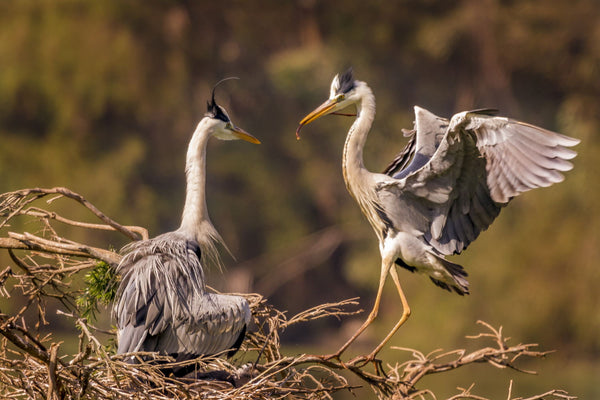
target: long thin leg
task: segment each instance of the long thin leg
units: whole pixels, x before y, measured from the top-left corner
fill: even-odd
[[[409,317],[411,312],[408,303],[401,287],[397,272],[395,268],[391,268],[390,274],[391,274],[395,284],[403,306],[403,313],[400,319],[380,344],[367,356],[359,356],[349,361],[349,365],[356,365],[359,363],[363,365],[369,362],[375,361],[375,368],[379,371],[381,367],[381,363],[375,360],[375,358],[378,353],[397,331],[406,321]]]
[[[383,340],[371,353],[367,358],[369,360],[373,360],[378,353],[383,347],[406,321],[410,317],[411,311],[405,296],[401,287],[399,279],[396,268],[391,268],[390,273],[393,279],[395,284],[402,303],[403,309],[402,315],[400,319],[388,334]]]
[[[384,261],[382,264],[380,279],[377,293],[374,305],[369,315],[365,321],[362,325],[346,343],[335,353],[325,357],[327,359],[334,358],[338,358],[356,339],[372,322],[377,316],[381,298],[386,278],[392,264]]]

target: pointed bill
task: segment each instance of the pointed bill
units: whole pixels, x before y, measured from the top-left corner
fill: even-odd
[[[300,138],[299,133],[302,127],[312,122],[322,116],[326,115],[330,113],[334,110],[336,105],[338,104],[336,100],[329,99],[326,101],[302,119],[296,131],[296,137],[298,141]]]
[[[240,139],[241,139],[254,144],[261,144],[260,140],[255,137],[249,133],[240,128],[236,126],[232,125],[231,130],[234,135]]]

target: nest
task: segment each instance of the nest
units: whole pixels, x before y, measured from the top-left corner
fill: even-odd
[[[377,360],[373,363],[361,362],[360,358],[350,364],[318,355],[300,354],[288,356],[281,353],[280,333],[296,323],[308,324],[320,318],[341,318],[356,313],[356,299],[320,305],[288,318],[286,313],[274,308],[259,294],[244,294],[251,306],[255,328],[248,334],[236,356],[229,360],[219,357],[207,357],[176,364],[172,359],[154,354],[135,354],[157,361],[132,364],[125,362],[126,355],[116,355],[110,341],[102,343],[98,336],[107,336],[90,322],[99,304],[109,304],[112,299],[113,272],[121,257],[116,252],[79,243],[60,236],[55,229],[55,224],[67,224],[85,229],[115,231],[132,240],[148,237],[145,228],[123,226],[106,216],[82,196],[65,188],[25,189],[0,195],[0,248],[6,248],[13,264],[0,272],[0,297],[20,297],[24,306],[8,315],[0,310],[0,397],[10,399],[174,399],[271,399],[275,398],[330,399],[336,392],[353,390],[366,385],[380,398],[409,399],[437,399],[435,393],[423,386],[421,380],[428,375],[448,372],[468,364],[483,363],[499,368],[510,368],[526,373],[534,373],[518,367],[521,358],[543,358],[548,352],[538,351],[536,343],[511,345],[501,330],[479,321],[483,333],[471,337],[480,347],[471,353],[461,349],[423,353],[413,349],[395,348],[408,360],[392,364]],[[77,351],[70,355],[63,351],[62,342],[51,333],[42,333],[47,326],[48,312],[57,312],[79,330]],[[73,220],[49,211],[51,204],[59,199],[72,202],[89,210],[100,222],[90,223]],[[177,379],[163,374],[163,368],[180,366],[192,363],[197,371],[191,379]],[[563,391],[555,389],[523,400],[546,399],[575,399]],[[460,389],[451,399],[486,399],[473,394],[473,386]],[[13,224],[35,229],[35,233],[13,232],[9,229]],[[74,291],[74,282],[83,278],[84,288]],[[18,218],[27,220],[27,225],[16,223]],[[512,384],[508,389],[508,400],[512,399]]]

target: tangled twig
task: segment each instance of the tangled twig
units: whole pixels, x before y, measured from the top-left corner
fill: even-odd
[[[52,223],[66,224],[86,229],[114,230],[131,239],[147,238],[145,228],[123,226],[110,219],[80,195],[63,188],[27,189],[0,195],[0,229],[9,227],[17,217],[39,222],[39,229],[34,233],[7,232],[0,235],[0,248],[6,248],[14,266],[0,271],[0,296],[19,298],[24,305],[11,315],[0,312],[0,392],[3,398],[64,399],[169,399],[174,398],[201,399],[266,399],[291,397],[301,399],[331,399],[333,394],[340,391],[353,391],[359,387],[348,380],[353,374],[381,398],[408,399],[436,399],[434,392],[420,386],[424,376],[447,372],[469,364],[484,363],[497,368],[510,368],[520,372],[533,373],[518,366],[521,358],[544,358],[549,352],[536,351],[537,344],[510,345],[502,331],[482,322],[483,332],[470,338],[477,341],[489,341],[493,344],[471,352],[461,349],[426,354],[413,349],[395,348],[411,357],[407,361],[388,366],[388,374],[384,376],[369,372],[365,366],[353,365],[315,355],[282,356],[280,334],[291,326],[299,323],[308,324],[320,318],[340,318],[357,313],[357,298],[319,305],[288,318],[285,312],[276,309],[259,294],[246,294],[253,314],[255,329],[247,335],[238,354],[231,360],[213,356],[177,363],[170,358],[153,353],[117,354],[96,337],[97,330],[86,320],[86,310],[94,306],[94,296],[84,302],[80,301],[86,290],[74,290],[74,280],[81,276],[76,273],[87,272],[91,278],[85,282],[89,285],[110,285],[114,279],[104,277],[120,259],[120,255],[112,251],[75,242],[59,236]],[[59,315],[70,320],[79,331],[77,353],[65,354],[60,342],[51,334],[42,334],[40,328],[47,323],[48,299],[58,300],[61,306],[57,311]],[[60,197],[74,201],[92,212],[102,223],[98,224],[76,221],[34,204],[48,196],[55,196],[46,201],[46,206]],[[198,373],[194,379],[175,379],[162,373],[161,368],[178,367],[184,364],[195,365]],[[575,398],[562,391],[551,391],[522,400],[551,399],[569,400]],[[471,386],[449,399],[487,399],[474,394]],[[155,361],[132,365],[124,360],[131,355]],[[31,321],[32,310],[38,315],[37,321]],[[513,399],[511,382],[507,399]],[[110,296],[100,297],[100,301],[110,301]]]

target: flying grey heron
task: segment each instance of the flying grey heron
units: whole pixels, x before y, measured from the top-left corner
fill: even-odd
[[[220,265],[217,243],[225,246],[221,237],[211,222],[208,214],[205,195],[205,182],[206,148],[209,138],[213,136],[222,140],[240,139],[256,144],[261,143],[258,139],[233,124],[225,109],[216,103],[213,90],[207,113],[195,129],[189,144],[186,161],[186,175],[187,185],[181,225],[176,231],[166,233],[151,239],[132,243],[123,248],[124,256],[116,271],[121,277],[114,309],[118,330],[118,354],[143,351],[173,356],[178,362],[204,355],[217,355],[227,351],[229,356],[236,352],[245,336],[245,331],[251,317],[249,305],[244,297],[206,292],[203,267],[212,264]],[[184,375],[189,371],[182,369],[173,372],[177,375]]]
[[[414,107],[416,117],[414,130],[406,133],[411,137],[405,148],[382,174],[367,171],[363,163],[363,148],[375,115],[375,97],[366,82],[354,80],[351,68],[344,74],[334,76],[331,86],[329,99],[301,120],[296,132],[297,138],[302,127],[327,114],[334,114],[351,105],[356,105],[356,118],[347,135],[343,151],[343,175],[348,190],[355,199],[377,235],[382,262],[378,289],[373,308],[365,322],[339,350],[326,358],[338,358],[369,325],[376,318],[385,281],[389,272],[392,277],[403,306],[402,316],[382,342],[368,356],[359,358],[370,362],[410,315],[410,309],[400,283],[395,265],[428,275],[437,286],[462,295],[469,293],[467,274],[462,266],[445,260],[444,256],[460,253],[488,227],[512,198],[531,189],[548,186],[564,179],[561,172],[570,170],[573,166],[568,160],[574,158],[577,153],[567,148],[578,144],[579,140],[508,118],[493,116],[491,110],[468,111],[456,114],[449,120],[439,117],[420,107]]]

